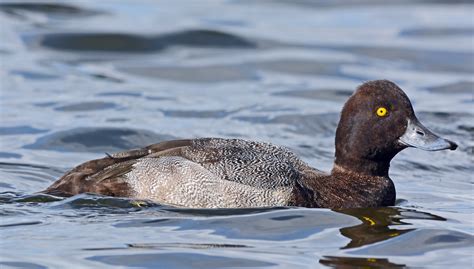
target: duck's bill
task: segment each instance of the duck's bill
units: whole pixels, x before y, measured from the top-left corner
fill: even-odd
[[[417,119],[413,120],[409,119],[407,127],[405,133],[399,138],[399,142],[404,145],[409,147],[413,147],[429,151],[435,151],[447,149],[454,150],[457,148],[457,144],[449,140],[440,137],[433,133],[428,129],[421,124]]]

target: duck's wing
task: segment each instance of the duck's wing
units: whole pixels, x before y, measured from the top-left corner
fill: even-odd
[[[124,180],[123,176],[132,170],[134,164],[144,157],[173,149],[192,145],[192,140],[179,140],[167,141],[150,145],[144,148],[121,152],[113,154],[108,154],[104,158],[87,161],[69,171],[45,190],[42,192],[49,194],[61,196],[71,196],[80,193],[88,192],[108,195],[113,196],[129,196],[129,188],[128,183]]]
[[[181,156],[199,164],[223,180],[232,181],[254,187],[270,189],[289,186],[294,184],[301,177],[300,172],[307,165],[302,161],[293,153],[286,148],[266,143],[236,139],[203,138],[194,140],[191,146],[181,148]]]
[[[128,182],[124,177],[133,169],[134,165],[145,160],[149,163],[151,158],[180,157],[199,165],[211,173],[216,179],[231,181],[253,187],[271,189],[290,186],[296,183],[300,177],[300,168],[306,166],[296,155],[284,148],[265,143],[248,141],[236,139],[202,138],[198,139],[168,141],[151,145],[141,149],[122,152],[107,156],[107,157],[86,162],[73,169],[67,173],[45,191],[47,193],[67,196],[85,192],[99,193],[114,196],[130,196]]]

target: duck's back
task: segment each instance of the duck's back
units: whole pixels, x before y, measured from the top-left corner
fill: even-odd
[[[285,148],[265,143],[234,139],[203,138],[199,139],[169,141],[151,145],[142,149],[119,153],[100,159],[87,162],[73,169],[46,190],[47,193],[67,195],[72,195],[83,192],[90,192],[116,196],[124,196],[143,199],[149,199],[168,204],[191,207],[241,207],[289,205],[293,203],[301,186],[302,171],[309,167],[294,154]]]

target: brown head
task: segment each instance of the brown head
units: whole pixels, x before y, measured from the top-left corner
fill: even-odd
[[[438,137],[420,123],[416,117],[410,101],[404,92],[395,84],[387,80],[368,81],[361,85],[349,99],[344,106],[336,133],[336,156],[335,165],[356,173],[373,176],[388,176],[389,165],[392,158],[403,149],[409,147],[415,147],[426,150],[439,150],[448,149],[455,150],[457,146],[454,142]]]

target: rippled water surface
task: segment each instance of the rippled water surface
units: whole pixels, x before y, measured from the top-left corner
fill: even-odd
[[[145,1],[91,1],[0,2],[0,236],[0,268],[105,268],[119,266],[139,268],[305,268],[325,267],[344,268],[401,268],[410,267],[469,268],[473,266],[473,173],[474,9],[471,1],[411,1],[383,2],[367,0],[345,1]],[[291,148],[310,164],[324,170],[331,169],[334,152],[334,134],[341,107],[354,88],[363,81],[383,78],[393,80],[408,93],[421,121],[436,132],[459,143],[459,150],[430,153],[408,148],[392,161],[391,176],[397,187],[397,207],[333,211],[326,209],[284,208],[217,210],[178,209],[152,203],[84,194],[65,199],[33,194],[45,188],[68,169],[88,159],[169,139],[189,137],[231,137],[267,141]]]

